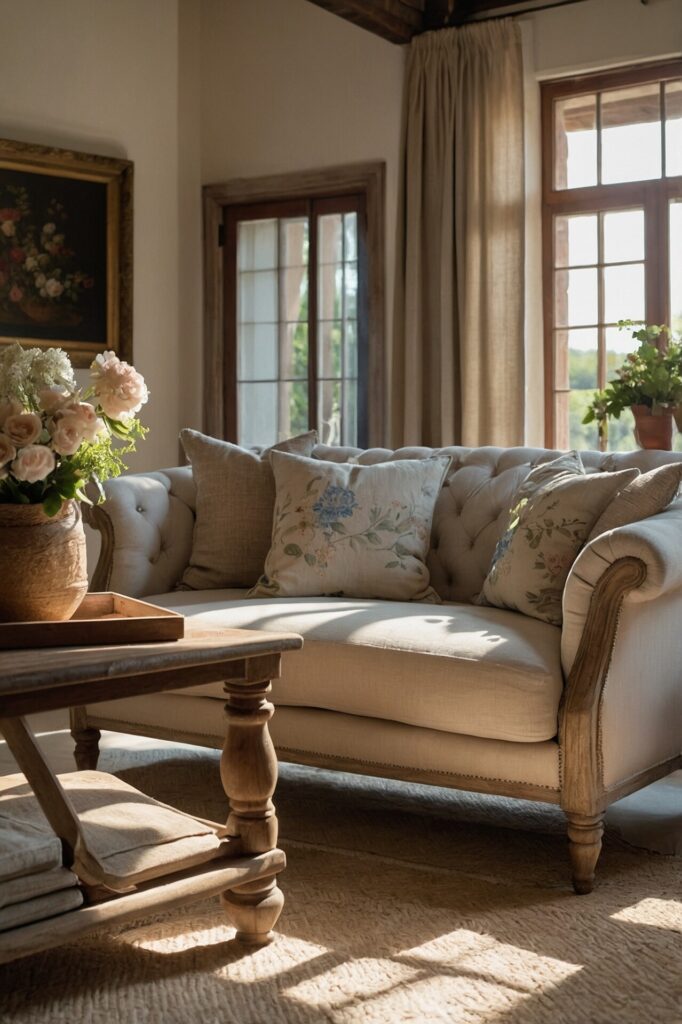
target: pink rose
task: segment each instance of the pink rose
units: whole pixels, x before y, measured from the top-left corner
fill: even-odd
[[[40,418],[37,414],[30,412],[22,412],[7,417],[4,422],[3,429],[10,442],[19,447],[30,445],[37,440],[42,430],[42,423]]]
[[[23,297],[23,291],[18,285],[14,284],[10,290],[9,295],[10,300],[16,303],[20,302]]]
[[[40,389],[38,393],[38,399],[40,406],[48,415],[52,415],[64,406],[66,402],[72,398],[71,394],[60,387],[53,386]]]
[[[16,448],[5,434],[0,433],[0,467],[4,467],[7,463],[12,461],[16,456]]]
[[[54,419],[51,431],[53,448],[58,454],[66,456],[73,455],[79,448],[84,438],[83,421],[79,415],[68,411]]]
[[[15,399],[4,399],[0,401],[0,429],[2,429],[7,418],[12,415],[23,413],[23,405]]]
[[[54,453],[47,447],[43,445],[29,445],[21,450],[11,465],[12,473],[17,480],[33,483],[43,480],[54,470],[56,463]]]
[[[72,419],[80,424],[83,438],[93,444],[98,434],[102,432],[105,428],[103,421],[97,415],[94,407],[91,403],[72,401],[64,409],[62,415],[57,418],[67,418]]]
[[[148,391],[143,377],[128,363],[119,359],[113,352],[109,351],[97,356],[91,367],[91,377],[93,381],[93,387],[98,403],[104,414],[112,419],[126,418],[137,412],[148,399]]]

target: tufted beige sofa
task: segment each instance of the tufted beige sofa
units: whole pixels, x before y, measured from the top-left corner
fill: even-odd
[[[575,890],[589,893],[601,844],[603,813],[608,804],[666,774],[682,763],[682,500],[654,518],[598,536],[577,558],[565,588],[563,629],[508,611],[471,604],[486,574],[515,491],[533,464],[559,454],[541,449],[445,448],[454,460],[435,509],[429,564],[432,582],[445,603],[439,605],[331,598],[247,599],[244,591],[182,591],[174,589],[191,555],[195,492],[190,466],[128,476],[106,484],[107,502],[94,510],[91,523],[101,530],[104,544],[92,587],[137,595],[215,625],[298,631],[305,639],[303,651],[286,661],[274,694],[273,738],[281,760],[561,804],[566,814]],[[96,730],[104,728],[214,746],[222,745],[222,689],[211,686],[113,701],[74,711],[73,726],[81,751],[96,751]],[[644,451],[608,457],[589,451],[582,454],[588,471],[636,466],[644,470],[681,455]],[[429,448],[361,451],[319,446],[314,457],[344,461],[353,455],[361,463],[429,456]]]

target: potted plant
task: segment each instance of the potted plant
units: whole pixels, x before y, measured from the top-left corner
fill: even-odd
[[[670,341],[665,348],[661,343],[672,336],[670,329],[664,325],[637,325],[628,320],[618,322],[619,329],[631,329],[633,339],[639,342],[639,347],[627,356],[616,372],[616,377],[602,390],[596,392],[582,423],[597,422],[601,444],[604,448],[608,435],[608,418],[613,417],[618,419],[625,408],[631,409],[635,420],[635,439],[642,448],[672,450],[673,418],[682,404],[682,345]]]
[[[101,481],[120,474],[125,467],[123,457],[135,449],[136,439],[147,433],[135,416],[149,396],[142,375],[111,352],[100,353],[90,366],[90,384],[83,390],[78,386],[68,355],[60,349],[24,348],[17,343],[5,349],[0,355],[0,621],[69,619],[87,591],[85,540],[78,502],[91,503],[84,490],[89,482],[96,484],[102,497]]]

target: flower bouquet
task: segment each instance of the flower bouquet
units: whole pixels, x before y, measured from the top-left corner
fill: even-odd
[[[24,348],[17,343],[0,353],[0,504],[41,504],[46,516],[56,516],[65,501],[72,499],[89,501],[84,488],[91,481],[101,490],[101,482],[120,473],[125,468],[123,457],[135,449],[137,440],[147,432],[135,416],[149,396],[143,377],[131,366],[109,351],[98,355],[91,365],[89,386],[83,391],[78,387],[68,355],[60,349]]]

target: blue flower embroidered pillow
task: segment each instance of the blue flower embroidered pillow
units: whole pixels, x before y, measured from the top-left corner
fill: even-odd
[[[450,457],[440,456],[419,460],[397,460],[373,465],[339,464],[273,451],[270,459],[277,489],[271,546],[261,579],[248,595],[254,597],[279,597],[328,595],[408,601],[440,601],[431,585],[426,563],[434,506],[450,463]]]
[[[597,520],[615,496],[638,475],[638,469],[586,474],[578,452],[569,452],[532,470],[515,495],[507,528],[497,545],[491,566],[477,603],[515,610],[555,625],[562,625],[562,601],[564,586],[571,568]]]

